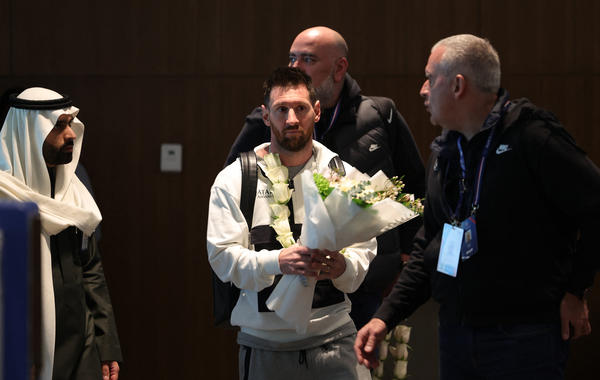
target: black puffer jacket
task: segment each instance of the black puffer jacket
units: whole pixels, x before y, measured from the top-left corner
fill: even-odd
[[[468,260],[459,262],[458,271],[455,278],[436,271],[443,225],[451,221],[451,213],[458,201],[459,156],[456,141],[458,132],[448,132],[434,140],[428,170],[428,185],[423,228],[419,231],[411,257],[394,288],[375,316],[385,321],[390,328],[409,315],[431,296],[441,304],[440,322],[477,326],[493,325],[503,323],[558,322],[560,301],[567,291],[577,295],[592,284],[600,260],[595,236],[600,229],[600,171],[578,147],[552,114],[536,107],[524,98],[512,102],[506,114],[497,126],[491,145],[481,186],[480,206],[476,214],[479,251]],[[469,141],[462,143],[467,167],[466,201],[458,219],[462,220],[469,214],[473,196],[473,186],[482,151],[491,129],[482,130]],[[508,97],[504,91],[492,113],[498,113]]]
[[[341,97],[339,114],[332,126],[328,129],[334,109],[322,110],[321,120],[315,125],[317,139],[347,162],[362,172],[372,175],[381,169],[388,176],[402,176],[406,186],[404,191],[423,197],[425,189],[425,173],[423,163],[411,133],[406,123],[390,99],[362,96],[360,86],[347,73]],[[378,237],[378,253],[370,268],[366,278],[358,292],[367,292],[379,294],[391,284],[401,267],[400,253],[408,253],[412,244],[412,239],[422,220],[418,218]],[[247,117],[243,128],[233,145],[228,156],[226,165],[233,162],[241,152],[252,150],[256,145],[270,140],[270,129],[263,123],[260,107],[256,107]]]

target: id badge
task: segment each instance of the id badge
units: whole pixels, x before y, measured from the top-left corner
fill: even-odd
[[[443,229],[442,239],[441,243],[440,252],[438,260],[437,271],[456,278],[456,276],[463,238],[463,230],[462,228],[445,223]]]
[[[461,251],[461,260],[467,260],[478,251],[477,235],[476,226],[476,221],[474,216],[470,216],[461,223],[461,227],[464,231],[463,240]]]

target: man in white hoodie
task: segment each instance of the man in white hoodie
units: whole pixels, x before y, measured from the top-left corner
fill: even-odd
[[[366,275],[369,263],[375,257],[376,239],[355,244],[345,250],[344,254],[313,247],[283,244],[287,240],[284,228],[273,228],[271,210],[281,190],[271,174],[268,153],[277,153],[285,169],[285,180],[294,189],[288,204],[287,216],[278,219],[290,222],[286,232],[297,240],[302,225],[306,219],[302,191],[303,172],[325,173],[336,154],[312,139],[314,124],[320,118],[320,107],[309,77],[299,69],[286,67],[275,70],[265,84],[265,98],[263,108],[263,120],[271,130],[271,141],[257,146],[254,150],[260,170],[251,225],[247,224],[240,206],[241,178],[241,164],[239,158],[219,173],[211,190],[209,209],[207,239],[208,257],[213,270],[222,281],[231,282],[242,290],[231,317],[231,324],[242,329],[238,335],[240,379],[313,379],[370,379],[369,371],[357,364],[352,352],[352,342],[356,329],[349,315],[350,302],[346,294],[356,290]],[[277,285],[285,282],[286,278],[281,275],[300,275],[317,280],[311,304],[300,306],[299,298],[286,293],[278,293]],[[299,315],[307,315],[307,324],[301,326],[295,318]],[[348,174],[356,169],[343,162],[344,168]],[[278,303],[288,306],[277,308]]]
[[[0,198],[21,201],[35,202],[39,208],[41,224],[42,327],[42,365],[40,378],[45,380],[118,379],[119,365],[122,357],[111,303],[94,232],[101,220],[101,214],[92,196],[75,174],[81,151],[84,127],[77,117],[79,110],[73,106],[70,98],[44,88],[31,88],[10,97],[10,108],[0,134]]]

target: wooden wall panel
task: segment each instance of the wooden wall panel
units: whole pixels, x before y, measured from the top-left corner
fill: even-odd
[[[225,363],[236,358],[236,349],[232,332],[212,328],[212,302],[205,248],[205,238],[208,192],[214,177],[222,167],[228,149],[237,134],[244,116],[261,99],[260,80],[167,78],[157,77],[107,80],[95,78],[80,84],[96,94],[94,111],[86,114],[103,126],[102,130],[93,127],[87,122],[85,146],[87,156],[105,157],[102,163],[94,162],[86,163],[97,187],[99,202],[106,220],[111,222],[112,228],[105,228],[104,255],[105,267],[114,288],[127,290],[113,295],[114,308],[126,315],[118,321],[124,340],[138,343],[123,346],[128,359],[124,370],[127,375],[133,369],[139,378],[152,378],[157,373],[168,373],[176,378],[187,378],[198,366],[209,369],[216,358],[206,355],[205,342],[214,342]],[[162,142],[183,144],[183,174],[159,173],[159,149]],[[161,359],[167,346],[170,355],[188,359],[172,368],[172,363]],[[221,366],[229,371],[223,379],[229,379],[237,368],[228,364]],[[153,358],[159,368],[143,366],[148,359]],[[122,191],[114,191],[115,183],[128,184]],[[84,106],[80,105],[84,122]]]
[[[600,163],[600,134],[594,126],[598,125],[600,114],[597,108],[600,96],[600,78],[596,76],[586,77],[579,75],[557,76],[522,76],[518,75],[508,77],[503,80],[503,84],[509,91],[512,98],[521,97],[526,97],[537,105],[553,112],[573,136],[578,144],[585,150],[594,162]]]
[[[583,73],[583,72],[596,74],[600,74],[600,45],[598,42],[600,39],[600,25],[597,21],[600,10],[600,2],[592,0],[581,0],[573,2],[574,9],[573,14],[575,32],[574,33],[574,39],[569,47],[575,52],[575,63],[572,71]]]
[[[86,24],[90,17],[88,10],[83,4],[72,1],[67,1],[56,4],[48,2],[41,2],[35,6],[28,2],[12,1],[13,14],[14,74],[34,75],[38,74],[61,75],[67,74],[72,75],[87,72],[94,67],[94,55],[87,54],[90,44],[86,42]]]
[[[375,94],[388,97],[394,100],[398,109],[406,121],[410,128],[414,138],[421,153],[422,158],[426,161],[430,153],[429,147],[431,142],[440,132],[440,128],[429,123],[429,115],[425,110],[423,103],[423,99],[420,97],[419,92],[424,80],[424,75],[414,76],[411,75],[406,77],[380,76],[371,77],[367,76],[363,77],[361,76],[356,78],[362,89],[364,94]]]
[[[11,3],[6,0],[0,0],[0,75],[7,75],[10,73],[11,55],[11,32],[10,28],[11,24]]]
[[[233,0],[224,0],[222,4],[223,24],[221,33],[223,40],[223,54],[222,69],[225,74],[231,74],[260,75],[262,79],[275,67],[287,64],[289,48],[298,32],[308,27],[319,25],[327,25],[338,30],[346,37],[351,33],[360,34],[362,28],[357,26],[356,19],[366,20],[371,18],[358,17],[358,13],[346,13],[343,9],[364,7],[362,1],[355,1],[351,2],[339,0],[323,2],[315,2],[313,6],[299,7],[291,7],[287,4],[276,0],[265,0],[241,3]],[[374,7],[365,7],[369,9]]]
[[[261,83],[272,68],[286,64],[289,46],[298,32],[312,25],[328,25],[342,33],[350,46],[350,71],[366,94],[392,97],[410,126],[424,160],[428,157],[430,141],[439,134],[439,128],[431,126],[418,93],[423,81],[423,71],[432,43],[454,33],[475,33],[489,38],[501,54],[504,84],[514,97],[524,96],[554,112],[595,162],[600,164],[600,75],[600,26],[596,25],[600,4],[593,0],[516,1],[460,0],[450,2],[439,0],[309,1],[298,6],[275,0],[240,2],[231,0],[125,1],[82,2],[71,0],[36,4],[15,0],[0,0],[0,88],[41,85],[72,95],[86,127],[82,160],[91,176],[103,217],[103,260],[112,295],[125,356],[123,379],[236,379],[237,357],[234,331],[212,328],[212,301],[205,238],[209,189],[243,123],[244,116],[262,101]],[[594,335],[573,344],[568,378],[587,379],[598,368],[592,357],[598,338]],[[183,173],[177,174],[159,172],[160,143],[183,144]],[[595,330],[600,324],[600,288],[597,283],[590,306]]]
[[[219,70],[220,41],[218,37],[219,29],[219,7],[217,2],[184,1],[180,2],[134,1],[124,4],[120,1],[84,2],[71,0],[57,3],[43,2],[32,8],[29,2],[14,1],[14,50],[15,74],[82,75],[146,75],[150,74],[181,75],[200,72],[213,74]]]
[[[237,136],[243,125],[245,117],[256,107],[261,105],[263,101],[263,96],[262,83],[266,77],[255,77],[239,78],[232,76],[230,77],[224,77],[220,84],[219,96],[221,100],[220,110],[217,118],[210,127],[215,137],[212,141],[206,141],[207,149],[211,156],[209,161],[216,163],[210,167],[215,169],[215,176],[222,167],[231,146]]]
[[[489,39],[498,51],[501,57],[503,74],[564,73],[573,67],[575,54],[573,49],[575,20],[573,16],[575,2],[559,0],[533,0],[527,1],[509,0],[507,1],[482,1],[482,27],[481,34]]]
[[[367,76],[380,75],[405,75],[410,74],[422,76],[431,45],[442,37],[458,33],[477,33],[479,24],[479,0],[466,0],[451,2],[442,2],[433,0],[419,1],[404,0],[404,1],[358,2],[357,11],[352,13],[359,28],[349,24],[349,30],[343,33],[347,37],[350,49],[351,72]]]

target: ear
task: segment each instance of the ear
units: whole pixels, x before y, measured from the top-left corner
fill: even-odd
[[[261,105],[262,113],[262,118],[265,125],[270,126],[269,112],[266,106],[265,105]]]
[[[346,57],[341,57],[337,59],[337,60],[334,67],[334,78],[335,82],[339,82],[343,81],[349,65],[348,61]]]
[[[463,96],[464,96],[466,89],[466,81],[465,77],[461,74],[457,74],[454,78],[453,85],[453,93],[455,98],[459,98]]]
[[[320,120],[321,113],[320,102],[321,101],[317,100],[314,105],[313,107],[315,114],[314,122],[316,123],[317,122]]]

